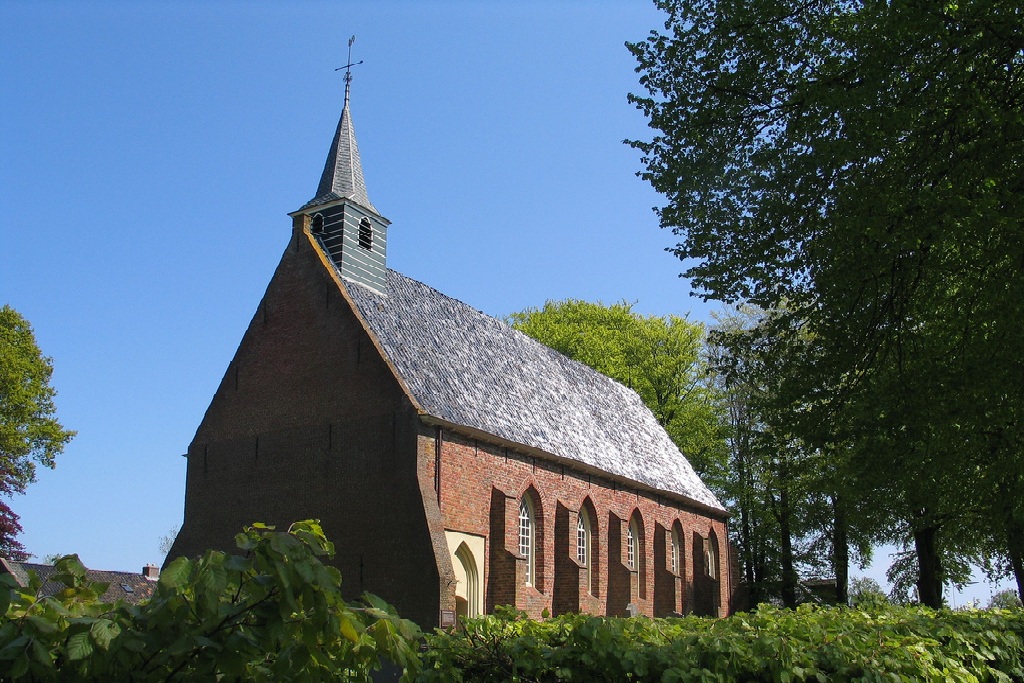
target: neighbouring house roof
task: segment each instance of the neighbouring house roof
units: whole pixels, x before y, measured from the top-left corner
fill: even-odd
[[[415,280],[388,269],[386,297],[347,279],[343,282],[363,319],[419,406],[433,417],[572,460],[662,491],[677,494],[719,511],[724,509],[635,392],[595,370],[545,346],[508,325]]]
[[[151,598],[154,589],[155,581],[137,573],[86,569],[86,575],[90,580],[110,584],[101,601],[112,602],[119,600],[133,604]],[[65,587],[62,583],[49,580],[56,572],[54,565],[18,562],[0,557],[0,571],[11,574],[21,587],[27,587],[29,582],[29,571],[34,571],[42,581],[41,594],[45,596],[54,595]]]

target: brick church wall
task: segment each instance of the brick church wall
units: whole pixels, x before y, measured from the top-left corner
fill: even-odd
[[[233,550],[233,537],[243,526],[259,521],[285,528],[298,519],[317,518],[335,545],[345,593],[351,599],[367,589],[395,604],[401,614],[428,628],[439,624],[440,610],[455,610],[455,580],[445,530],[482,537],[485,557],[479,558],[484,611],[509,603],[535,616],[576,611],[625,616],[631,604],[648,616],[677,612],[726,613],[730,578],[724,519],[670,496],[640,490],[610,477],[424,423],[360,322],[300,217],[291,241],[188,450],[185,520],[167,560],[213,548]],[[519,503],[529,495],[535,515],[536,561],[534,582],[526,584],[526,559],[518,553]],[[585,506],[592,526],[592,562],[588,572],[576,559],[576,525]],[[627,567],[626,537],[631,519],[637,519],[641,549],[636,568]],[[718,543],[718,579],[708,579],[703,566],[703,547],[708,542]],[[671,529],[684,540],[679,572],[671,572]]]
[[[436,624],[439,580],[435,546],[437,533],[431,535],[416,470],[418,416],[352,311],[306,232],[297,230],[290,243],[189,448],[184,523],[168,558],[197,555],[207,548],[234,550],[233,537],[244,525],[260,521],[284,528],[298,519],[318,518],[338,551],[333,563],[342,571],[344,593],[351,598],[368,589],[394,603],[403,615],[427,625]]]
[[[574,611],[625,616],[631,603],[643,614],[657,616],[679,613],[727,614],[729,602],[724,586],[730,586],[730,563],[719,539],[727,539],[725,520],[672,497],[640,490],[612,479],[443,429],[423,424],[419,433],[420,476],[428,476],[434,485],[445,529],[486,537],[484,605],[489,612],[497,605],[510,604],[538,618],[546,608],[553,614]],[[518,549],[518,504],[523,495],[532,495],[536,517],[537,567],[535,585],[524,584],[525,561]],[[592,524],[592,590],[581,579],[585,574],[576,558],[576,533],[579,510],[588,507]],[[633,570],[627,566],[626,538],[630,519],[638,519],[640,554]],[[704,544],[709,538],[719,545],[717,580],[708,579],[704,565]],[[671,530],[675,527],[683,543],[678,572],[671,572]],[[454,592],[447,601],[454,605]]]

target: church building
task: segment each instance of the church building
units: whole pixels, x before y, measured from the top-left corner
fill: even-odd
[[[234,549],[233,536],[245,525],[260,521],[286,528],[293,521],[315,517],[335,544],[345,592],[353,597],[367,589],[395,605],[401,614],[427,628],[452,625],[457,616],[483,614],[500,605],[513,605],[534,617],[578,611],[611,615],[727,614],[732,570],[727,541],[727,514],[635,392],[461,302],[386,267],[389,222],[369,200],[351,118],[348,76],[342,113],[315,196],[291,214],[292,231],[283,256],[188,449],[184,521],[168,558],[198,555],[207,548]]]

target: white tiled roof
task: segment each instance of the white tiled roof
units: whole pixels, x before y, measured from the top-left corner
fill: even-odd
[[[344,284],[370,329],[420,406],[434,417],[588,465],[662,491],[675,493],[715,509],[724,509],[635,392],[587,366],[552,350],[505,323],[390,269],[387,273],[387,297],[346,279]]]

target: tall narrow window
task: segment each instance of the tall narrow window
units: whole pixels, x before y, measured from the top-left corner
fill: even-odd
[[[525,494],[520,503],[519,512],[519,552],[526,560],[525,584],[532,585],[535,579],[535,528],[532,505]]]
[[[705,556],[707,572],[707,576],[711,579],[717,579],[717,555],[711,538],[709,536],[705,550]]]
[[[634,570],[637,568],[637,562],[639,554],[638,549],[639,538],[638,537],[638,531],[636,527],[635,521],[631,520],[627,530],[627,565],[629,569]]]
[[[368,250],[372,249],[372,228],[368,219],[364,217],[361,220],[359,226],[359,236],[358,238],[359,246]]]
[[[585,510],[580,510],[577,527],[577,561],[584,566],[588,566],[589,554],[589,525],[587,519],[587,514]]]
[[[677,528],[673,527],[671,534],[671,572],[675,575],[680,575],[680,569],[682,565],[681,560],[681,539]]]
[[[590,587],[592,546],[591,543],[591,526],[588,513],[585,508],[581,508],[579,512],[577,528],[577,560],[581,567],[580,578],[581,582],[589,591]]]

